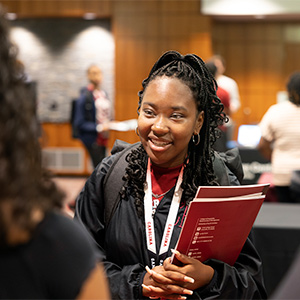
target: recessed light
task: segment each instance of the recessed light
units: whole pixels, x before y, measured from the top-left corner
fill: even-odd
[[[6,13],[5,17],[6,15],[6,19],[11,20],[12,21],[17,19],[17,14],[15,13]]]
[[[84,19],[87,20],[92,20],[96,19],[96,14],[91,12],[87,12],[89,13],[85,13],[83,16]]]

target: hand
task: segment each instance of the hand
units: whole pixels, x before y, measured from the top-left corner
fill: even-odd
[[[165,271],[169,271],[178,272],[186,276],[194,279],[194,281],[184,285],[185,287],[191,290],[195,290],[196,289],[204,286],[208,284],[212,280],[214,273],[214,269],[211,267],[202,263],[198,260],[187,256],[178,252],[177,250],[172,250],[177,259],[182,263],[182,266],[177,266],[171,263],[171,258],[167,258],[164,262],[163,266]]]
[[[109,122],[105,122],[107,123],[98,124],[96,127],[97,132],[104,132],[109,131],[109,127],[110,123]]]
[[[173,251],[177,258],[184,266],[177,266],[171,263],[171,258],[168,258],[164,261],[163,266],[156,267],[151,270],[146,266],[147,272],[144,278],[143,287],[143,295],[155,299],[159,298],[176,299],[185,299],[185,295],[191,295],[195,289],[199,288],[208,284],[212,279],[214,274],[214,270],[211,266],[206,265],[195,259],[191,258],[176,251]]]
[[[193,294],[193,291],[186,289],[184,286],[186,283],[195,281],[193,279],[186,276],[177,272],[165,271],[163,266],[158,266],[150,270],[149,267],[146,267],[147,272],[144,278],[143,285],[143,295],[152,299],[164,298],[171,299],[186,299],[185,295],[189,295]]]

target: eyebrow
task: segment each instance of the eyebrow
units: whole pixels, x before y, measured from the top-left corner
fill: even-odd
[[[187,109],[183,106],[172,106],[171,109],[177,111],[175,110],[180,110],[187,111]],[[144,105],[148,105],[151,106],[156,109],[157,107],[158,106],[150,102],[143,102]]]

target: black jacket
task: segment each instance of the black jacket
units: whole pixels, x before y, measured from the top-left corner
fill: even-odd
[[[76,202],[76,208],[75,219],[86,226],[103,253],[103,258],[113,299],[144,299],[142,295],[142,284],[145,273],[145,266],[150,266],[145,235],[145,224],[137,215],[133,199],[129,194],[126,200],[120,202],[107,228],[104,219],[104,209],[103,184],[105,177],[117,154],[104,159],[87,181]],[[249,238],[248,238],[237,261],[233,267],[220,261],[212,259],[204,262],[215,269],[215,274],[209,285],[193,292],[195,293],[187,299],[266,299],[266,294],[263,282],[261,259]],[[156,210],[154,218],[155,233],[157,242],[161,240],[173,193],[174,187],[161,201]],[[174,248],[180,232],[186,205],[182,204],[179,210],[169,249]],[[171,256],[170,250],[167,255]]]

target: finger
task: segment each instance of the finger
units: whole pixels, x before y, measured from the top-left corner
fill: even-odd
[[[149,270],[151,271],[151,275],[150,275],[152,279],[158,283],[165,284],[172,284],[173,282],[173,281],[170,277],[169,279],[170,274],[169,273],[171,272],[167,272],[166,271],[165,276],[153,270]]]
[[[151,278],[153,273],[152,271],[147,265],[145,268],[147,272],[150,276]]]
[[[191,264],[193,260],[193,259],[181,253],[177,250],[171,249],[171,252],[175,255],[178,260],[184,264]]]
[[[163,286],[159,286],[161,287],[155,286],[151,286],[151,296],[157,296],[161,298],[170,299],[185,299],[187,298],[183,295],[192,295],[193,293],[193,291],[183,288],[179,286],[172,285],[167,285]]]
[[[144,284],[142,284],[142,287],[146,289],[147,291],[151,292],[152,291],[151,287]]]
[[[196,281],[191,277],[186,275],[186,268],[180,267],[177,266],[172,264],[166,263],[164,263],[164,267],[166,275],[168,278],[173,280],[173,282],[178,284],[181,283],[193,283]]]

